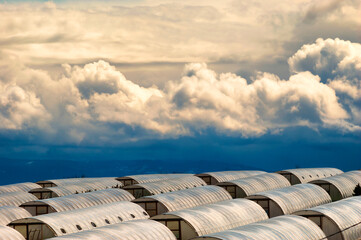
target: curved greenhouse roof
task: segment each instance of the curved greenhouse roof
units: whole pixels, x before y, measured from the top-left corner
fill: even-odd
[[[119,222],[141,219],[148,219],[149,217],[143,208],[131,202],[123,201],[114,203],[86,208],[63,212],[52,213],[38,216],[36,216],[14,221],[9,226],[30,223],[43,223],[49,226],[56,235],[54,236],[60,236],[71,233],[79,232],[84,230],[88,230],[110,224],[121,223]]]
[[[266,212],[257,204],[252,201],[245,199],[234,199],[220,202],[177,211],[170,212],[163,214],[164,215],[170,215],[179,217],[183,219],[191,225],[199,236],[216,232],[222,231],[262,220],[268,219]],[[162,215],[159,214],[152,219],[162,219]]]
[[[181,190],[186,189],[202,186],[205,186],[206,184],[203,180],[195,176],[184,176],[186,177],[182,177],[169,179],[165,181],[159,181],[140,184],[124,187],[124,189],[128,189],[141,188],[145,189],[152,195],[159,194]]]
[[[291,174],[297,177],[301,184],[302,183],[306,183],[315,180],[328,177],[337,175],[342,173],[344,172],[339,169],[335,168],[301,168],[297,169],[290,169],[279,171],[276,173],[285,174]]]
[[[328,183],[336,187],[336,188],[339,192],[342,198],[346,198],[352,196],[355,188],[357,184],[361,184],[361,171],[351,171],[342,174],[317,180],[311,182],[309,183],[319,184]]]
[[[27,192],[31,190],[36,188],[40,188],[41,186],[35,183],[27,182],[23,183],[21,183],[6,185],[0,186],[0,194],[4,193],[15,192]]]
[[[0,226],[0,239],[3,240],[25,240],[25,238],[17,231],[9,227],[4,226]]]
[[[161,194],[159,194],[152,196],[148,196],[144,198],[154,199],[161,203],[170,211],[175,211],[183,209],[190,208],[197,206],[219,202],[232,199],[232,198],[228,192],[222,188],[217,186],[203,186],[199,187]]]
[[[12,193],[8,193],[0,194],[0,206],[19,206],[24,203],[26,202],[38,200],[35,196],[29,193],[25,192],[10,192]]]
[[[315,216],[313,215],[321,214],[327,217],[333,221],[338,227],[344,239],[351,240],[358,240],[361,236],[361,196],[357,196],[355,197],[351,197],[346,199],[331,203],[311,208],[301,211],[295,213],[295,214],[305,216],[310,215]]]
[[[85,182],[74,185],[66,185],[55,187],[42,188],[34,189],[28,192],[35,194],[36,193],[52,192],[55,193],[57,197],[60,197],[74,194],[90,192],[99,190],[110,189],[114,187],[112,186],[116,186],[110,182],[109,184],[101,182]],[[115,179],[113,183],[117,182]],[[120,186],[119,182],[118,182],[118,186]]]
[[[58,179],[47,180],[36,182],[39,184],[48,188],[50,185],[55,186],[76,185],[81,185],[87,183],[94,183],[92,184],[100,183],[103,185],[110,187],[121,187],[121,182],[117,181],[115,177],[103,177],[101,178],[78,178]]]
[[[1,207],[0,208],[0,226],[5,226],[11,222],[15,220],[22,219],[22,218],[31,217],[31,215],[29,212],[22,208],[14,206],[3,206]]]
[[[22,207],[29,206],[36,204],[43,204],[49,206],[57,212],[69,211],[72,210],[85,208],[94,206],[107,204],[115,202],[124,201],[131,201],[135,199],[129,192],[122,189],[104,189],[106,190],[101,190],[93,192],[86,193],[76,194],[55,198],[45,199],[26,203],[20,206]]]
[[[118,181],[133,180],[132,184],[136,184],[152,182],[164,180],[181,177],[189,176],[193,176],[195,174],[145,174],[143,175],[130,175],[122,177],[116,178]]]
[[[244,178],[257,175],[267,173],[263,171],[222,171],[218,172],[207,172],[195,175],[198,176],[210,176],[214,178],[218,182],[222,182],[229,181],[237,179]]]
[[[50,239],[54,240],[94,240],[96,239],[119,240],[176,240],[174,235],[167,227],[162,224],[152,220],[136,220],[102,227],[91,230],[85,231],[64,236]]]
[[[326,237],[322,230],[314,223],[310,220],[299,216],[287,215],[273,218],[263,221],[246,225],[236,228],[221,232],[216,233],[194,239],[204,239],[235,240],[293,240],[297,239],[308,240],[317,240],[326,239]]]
[[[258,192],[268,191],[269,190],[287,187],[291,186],[289,181],[283,176],[279,174],[275,173],[264,173],[266,174],[262,174],[250,177],[244,178],[222,183],[219,183],[219,186],[226,185],[230,184],[238,186],[245,194],[245,196],[248,196]]]
[[[262,197],[270,199],[274,201],[280,207],[284,214],[290,214],[300,210],[324,204],[331,202],[331,199],[328,193],[322,188],[316,185],[312,184],[299,184],[279,189],[262,192],[254,194],[247,198],[253,199],[258,197]]]

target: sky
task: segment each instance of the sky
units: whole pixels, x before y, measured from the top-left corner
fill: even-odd
[[[61,161],[72,164],[87,163],[70,172],[65,168],[48,176],[38,171],[36,178],[83,174],[95,175],[98,168],[104,175],[112,173],[121,176],[126,166],[140,162],[145,166],[132,169],[133,173],[168,171],[205,171],[209,168],[223,170],[245,168],[262,169],[268,171],[300,167],[336,167],[346,171],[361,168],[361,2],[357,0],[272,0],[268,1],[225,0],[175,1],[165,0],[19,1],[1,0],[0,8],[0,161],[2,165],[0,183],[9,182],[9,176],[26,180],[34,178],[31,172],[40,166],[56,167]],[[110,167],[104,168],[105,161],[120,164],[116,171]],[[160,171],[157,160],[162,166]]]

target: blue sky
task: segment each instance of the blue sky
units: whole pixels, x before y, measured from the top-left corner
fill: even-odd
[[[154,1],[0,1],[0,149],[0,160],[6,171],[31,181],[33,169],[40,164],[51,166],[65,160],[77,163],[91,161],[92,165],[54,172],[42,177],[65,177],[78,174],[97,175],[96,167],[102,175],[112,174],[121,175],[131,170],[121,167],[142,160],[146,166],[134,173],[168,171],[184,171],[200,171],[210,169],[254,168],[272,171],[280,169],[297,167],[332,166],[347,170],[360,168],[361,130],[361,70],[360,1],[336,0],[258,1],[229,0],[225,1],[181,1],[158,0]],[[110,166],[103,166],[105,161],[121,164],[116,173]],[[10,175],[5,175],[0,182],[10,182]],[[161,161],[162,168],[154,166],[154,161]]]

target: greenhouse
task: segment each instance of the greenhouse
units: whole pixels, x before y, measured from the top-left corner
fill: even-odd
[[[332,201],[336,201],[345,198],[353,196],[354,191],[355,187],[359,184],[361,184],[361,172],[359,171],[351,171],[342,174],[313,181],[309,183],[315,184],[321,187],[327,191],[331,197]]]
[[[237,179],[249,177],[257,175],[267,173],[263,171],[223,171],[219,172],[209,172],[198,174],[195,175],[201,178],[209,185],[216,185],[217,183],[229,181]]]
[[[355,240],[360,239],[361,233],[361,195],[356,197],[351,197],[346,199],[316,207],[300,211],[295,213],[296,214],[307,218],[311,220],[317,224],[324,232],[328,236],[333,236],[327,239],[332,240]]]
[[[174,234],[166,227],[162,224],[152,220],[135,220],[122,223],[115,224],[94,229],[77,233],[67,235],[60,237],[55,238],[51,238],[51,240],[98,240],[102,239],[113,240],[176,240]]]
[[[45,188],[52,187],[70,185],[81,185],[85,183],[102,183],[102,185],[105,185],[109,187],[118,188],[122,187],[121,182],[117,181],[115,177],[105,177],[101,178],[78,178],[58,179],[50,180],[38,181],[37,184],[41,185],[41,187]]]
[[[254,176],[221,183],[217,184],[217,185],[222,187],[230,193],[233,198],[243,198],[251,195],[255,193],[260,192],[291,186],[289,181],[283,176],[279,174],[275,173],[267,173]]]
[[[46,199],[50,198],[59,197],[75,194],[90,192],[101,190],[114,188],[115,186],[114,184],[110,184],[99,182],[85,182],[74,185],[65,185],[56,187],[42,188],[34,189],[30,191],[29,192],[36,196],[39,199]],[[120,184],[117,185],[120,186]]]
[[[70,211],[72,210],[84,208],[116,202],[123,201],[131,201],[135,199],[129,192],[122,189],[106,189],[93,192],[76,194],[60,197],[40,200],[28,202],[21,205],[21,207],[27,210],[33,216],[56,212]]]
[[[276,172],[284,176],[290,181],[291,185],[293,185],[303,183],[307,183],[311,181],[323,178],[334,176],[342,173],[344,172],[340,170],[335,168],[300,168],[296,169],[289,169]]]
[[[25,238],[17,231],[11,228],[6,226],[1,226],[0,224],[0,239],[3,240],[25,240]]]
[[[260,222],[254,223],[225,231],[207,235],[202,237],[195,238],[192,240],[326,240],[325,235],[321,229],[317,225],[311,221],[305,218],[298,216],[287,215],[273,218]]]
[[[4,193],[15,192],[27,192],[33,189],[40,188],[41,186],[35,183],[27,182],[26,183],[22,183],[6,185],[0,186],[0,194]]]
[[[206,184],[202,179],[195,176],[184,176],[186,177],[173,178],[166,181],[163,180],[159,181],[133,185],[125,187],[123,188],[128,191],[136,198],[153,195],[176,191],[186,189],[202,186],[205,186]]]
[[[28,240],[40,240],[52,237],[61,236],[72,233],[74,233],[99,227],[131,220],[144,219],[148,219],[149,217],[147,213],[139,205],[126,201],[123,201],[114,203],[86,208],[63,212],[53,213],[21,219],[12,222],[8,225],[17,230]]]
[[[232,199],[229,193],[222,188],[217,186],[204,186],[167,193],[148,196],[134,200],[133,202],[143,207],[148,213],[151,217],[160,214],[167,212],[190,208],[202,205],[214,203]]]
[[[260,221],[268,218],[266,213],[258,204],[246,199],[233,199],[212,204],[204,205],[192,208],[167,213],[153,217],[151,218],[165,225],[174,233],[178,240],[186,240],[195,237],[222,231],[251,223]]]
[[[12,221],[28,217],[31,217],[31,214],[23,208],[14,206],[3,206],[1,207],[0,208],[0,226],[4,226],[8,225]]]
[[[254,201],[260,205],[267,213],[270,218],[281,215],[291,214],[297,211],[313,207],[331,202],[331,199],[328,193],[322,188],[316,185],[312,184],[300,184],[292,186],[258,193],[252,195],[246,198]]]
[[[167,180],[173,178],[183,177],[188,176],[193,176],[193,174],[145,174],[143,175],[132,175],[116,178],[123,186],[128,186],[136,184],[146,183],[159,181],[163,180]]]
[[[26,202],[38,200],[35,196],[29,193],[25,192],[12,192],[8,193],[0,194],[0,207],[3,206],[19,206],[24,203]]]

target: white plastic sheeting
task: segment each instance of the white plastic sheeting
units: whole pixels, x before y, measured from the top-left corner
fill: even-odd
[[[0,226],[0,239],[3,240],[25,240],[25,238],[17,231],[9,227],[4,226]]]
[[[6,225],[15,220],[24,218],[29,217],[31,217],[31,215],[29,212],[22,208],[14,206],[3,206],[1,207],[0,208],[0,225],[6,226]]]
[[[11,193],[6,193],[0,194],[0,206],[19,206],[24,203],[26,202],[38,200],[35,196],[29,193],[25,192],[9,192]]]
[[[0,186],[0,194],[4,193],[15,192],[27,192],[33,189],[40,188],[41,188],[41,186],[35,183],[27,182],[23,183],[21,183],[6,185]]]

